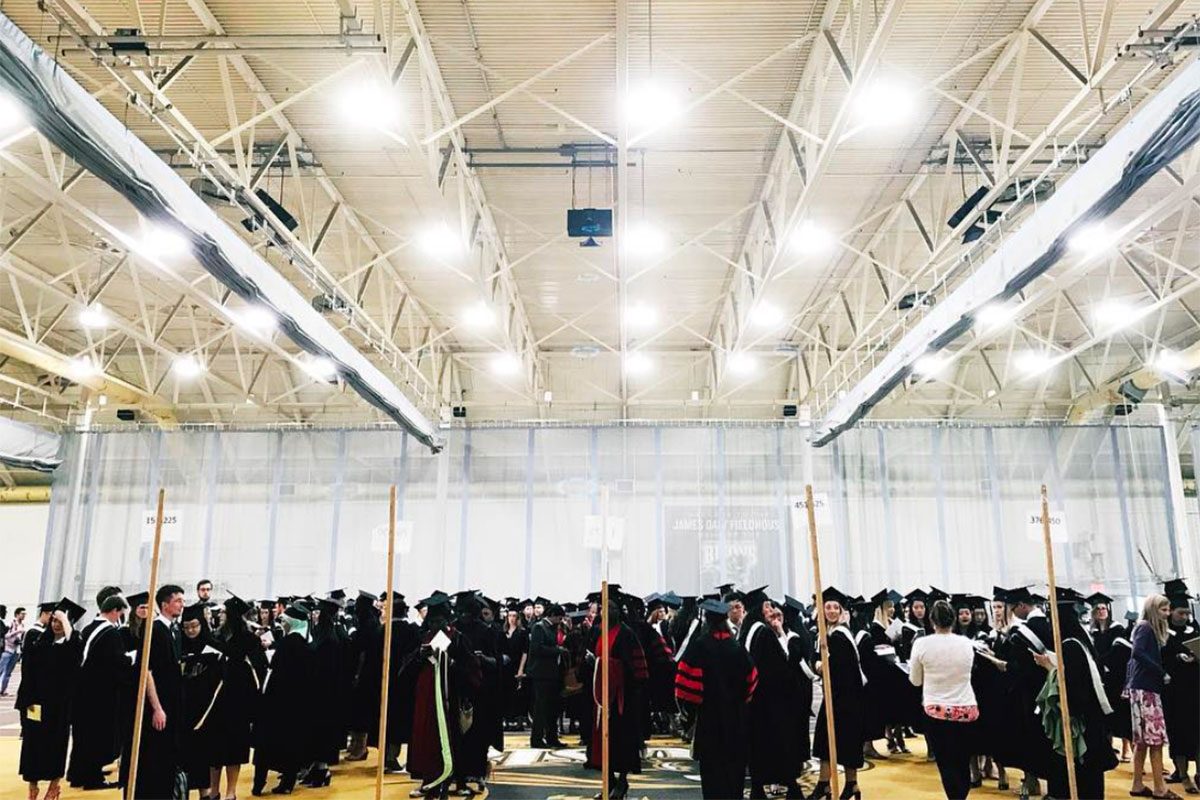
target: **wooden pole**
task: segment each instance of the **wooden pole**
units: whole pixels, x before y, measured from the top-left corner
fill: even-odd
[[[1054,649],[1058,663],[1056,672],[1062,721],[1070,800],[1079,800],[1077,784],[1073,741],[1071,735],[1071,721],[1064,670],[1063,666],[1064,662],[1056,588],[1056,584],[1048,504],[1047,488],[1043,483],[1041,490],[1042,521],[1045,556],[1048,578]]]
[[[391,667],[391,647],[393,632],[392,618],[394,601],[393,592],[397,492],[396,485],[391,485],[389,493],[388,540],[387,552],[386,591],[384,606],[384,634],[378,738],[379,757],[376,771],[375,790],[375,800],[381,800],[387,749],[387,713]]]
[[[608,510],[609,494],[607,485],[601,487],[602,510],[601,553],[602,557],[601,612],[602,628],[596,649],[604,648],[601,663],[601,738],[602,798],[608,798],[610,790],[610,672],[609,665],[611,654],[608,650],[607,640],[610,624],[609,602],[608,525]]]
[[[148,667],[151,648],[152,632],[158,609],[155,600],[158,576],[164,508],[165,490],[161,487],[158,492],[154,535],[152,547],[148,593],[147,614],[142,634],[143,638],[136,702],[131,753],[126,789],[126,800],[132,800],[135,796],[140,753],[141,735],[144,723],[144,714],[149,672]],[[136,613],[136,609],[132,609],[131,614]]]
[[[829,662],[828,633],[824,612],[824,603],[812,485],[805,485],[805,500],[810,538],[810,545],[815,587],[815,612],[818,620],[819,642],[821,655],[822,687],[823,700],[826,716],[826,730],[829,749],[831,797],[838,797],[840,793],[834,715]]]

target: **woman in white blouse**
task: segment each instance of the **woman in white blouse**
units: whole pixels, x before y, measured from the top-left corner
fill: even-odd
[[[926,740],[937,756],[937,764],[946,797],[950,800],[965,800],[970,790],[970,760],[974,751],[973,742],[974,723],[979,715],[976,699],[971,686],[971,672],[974,659],[974,647],[968,638],[954,634],[955,612],[946,600],[938,600],[929,612],[935,634],[915,639],[910,659],[910,680],[916,686],[922,686]]]

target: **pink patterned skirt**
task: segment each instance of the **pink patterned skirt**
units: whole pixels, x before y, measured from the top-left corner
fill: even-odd
[[[1130,700],[1133,743],[1148,746],[1166,746],[1168,742],[1164,715],[1160,695],[1150,690],[1126,689],[1122,694]]]

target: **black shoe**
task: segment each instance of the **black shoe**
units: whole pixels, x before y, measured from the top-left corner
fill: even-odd
[[[393,758],[385,761],[384,768],[384,774],[396,774],[404,771],[404,765],[399,763],[398,759]]]
[[[305,779],[302,783],[306,786],[313,788],[321,787],[330,785],[332,772],[328,769],[313,769],[308,772]]]
[[[281,779],[278,785],[270,791],[275,795],[288,795],[293,793],[295,781],[295,777]]]
[[[265,789],[265,782],[262,783],[256,782],[252,785],[251,793],[253,796],[258,797],[263,796]]]
[[[557,739],[552,740],[547,743],[547,747],[552,749],[565,748],[567,747],[567,744],[556,738]]]
[[[828,781],[818,781],[814,788],[813,792],[807,797],[807,800],[830,800],[831,796],[831,789]]]
[[[861,791],[858,786],[857,782],[851,782],[844,787],[839,797],[839,800],[861,800]]]

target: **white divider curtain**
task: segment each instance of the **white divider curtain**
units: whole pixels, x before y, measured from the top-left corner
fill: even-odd
[[[1102,589],[1126,602],[1152,591],[1156,582],[1182,573],[1179,514],[1167,478],[1167,440],[1159,426],[1001,427],[862,425],[821,450],[807,445],[807,428],[789,424],[475,426],[449,431],[447,449],[437,457],[394,428],[320,429],[115,429],[65,435],[62,466],[55,474],[42,587],[44,595],[88,598],[109,582],[131,591],[146,581],[155,494],[165,488],[167,517],[160,578],[192,589],[201,577],[248,599],[337,589],[380,591],[384,581],[388,486],[398,486],[397,588],[413,599],[434,589],[479,588],[494,597],[543,595],[562,600],[579,599],[600,582],[600,553],[585,546],[586,517],[607,515],[623,522],[623,543],[611,556],[611,579],[637,594],[669,588],[688,595],[728,581],[808,598],[813,588],[805,517],[792,507],[811,480],[820,499],[819,536],[825,580],[853,593],[932,584],[950,591],[990,592],[991,586],[1045,583],[1043,547],[1029,516],[1039,513],[1039,485],[1048,485],[1052,508],[1064,517],[1056,555],[1059,580],[1085,590]]]

